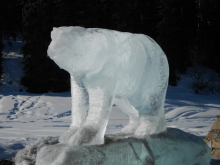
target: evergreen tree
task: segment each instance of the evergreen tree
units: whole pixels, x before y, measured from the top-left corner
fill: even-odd
[[[203,0],[199,3],[201,3],[201,13],[202,17],[201,21],[202,23],[202,27],[201,34],[203,38],[202,39],[203,41],[200,47],[205,48],[206,57],[205,58],[205,65],[212,69],[216,70],[219,74],[220,72],[220,54],[219,43],[218,41],[220,37],[220,30],[219,32],[220,26],[220,21],[219,23],[220,17],[220,1],[216,0]]]
[[[218,48],[219,43],[215,41],[220,37],[218,28],[219,22],[217,21],[219,18],[219,2],[214,0],[195,0],[196,8],[196,30],[194,39],[191,46],[193,49],[190,51],[192,59],[192,65],[194,69],[194,72],[193,77],[195,93],[199,93],[199,91],[204,89],[207,88],[211,90],[211,91],[216,90],[215,81],[217,77],[213,74],[207,72],[207,67],[215,70],[220,73],[219,65],[220,59],[219,61],[220,53],[220,52]]]
[[[2,51],[4,48],[4,44],[2,42],[2,37],[0,32],[0,79],[1,80],[1,77],[3,73],[3,69],[2,64],[3,60],[2,55],[3,57]],[[1,81],[0,80],[0,82],[1,85]]]
[[[20,30],[21,20],[21,14],[22,4],[20,0],[1,0],[0,3],[0,78],[1,80],[2,72],[2,60],[3,62],[2,54],[3,56],[2,50],[4,49],[4,45],[2,41],[3,39],[7,40],[9,45],[11,46],[12,45],[11,38],[15,40],[16,38],[16,32],[17,34]]]
[[[156,0],[147,0],[149,1],[141,0],[133,0],[129,1],[121,0],[116,0],[118,1],[113,1],[113,3],[112,12],[113,12],[111,21],[112,23],[112,28],[121,31],[125,31],[135,33],[140,33],[148,35],[156,40],[157,32],[156,26],[158,21],[157,12],[157,7]]]
[[[161,18],[157,26],[159,34],[158,41],[168,58],[170,70],[170,74],[169,83],[176,86],[177,75],[176,77],[175,71],[177,70],[183,74],[186,70],[187,66],[189,65],[190,43],[191,38],[194,38],[194,34],[196,29],[195,18],[195,13],[196,7],[194,2],[190,0],[181,1],[171,0],[159,0],[158,7],[158,11]]]
[[[48,1],[40,0],[27,0],[24,13],[23,32],[23,39],[25,43],[21,50],[24,57],[24,70],[25,76],[21,79],[21,83],[28,88],[27,92],[36,93],[45,93],[49,91],[56,92],[62,92],[70,90],[69,74],[65,71],[60,69],[47,55],[47,50],[51,40],[50,34],[53,27],[58,27],[68,22],[70,26],[74,19],[70,16],[65,11],[60,9],[63,8],[68,9],[68,3],[64,6],[64,2],[59,0],[46,0]]]

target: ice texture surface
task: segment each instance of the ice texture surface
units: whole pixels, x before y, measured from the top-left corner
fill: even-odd
[[[159,133],[166,130],[166,123],[164,113],[164,103],[168,82],[169,70],[166,56],[158,44],[151,38],[142,34],[135,34],[104,29],[94,28],[87,29],[82,27],[61,27],[54,28],[51,34],[52,41],[48,48],[48,56],[61,68],[69,72],[71,76],[72,110],[72,123],[67,131],[59,138],[59,142],[73,146],[104,144],[104,135],[111,110],[113,102],[126,114],[130,117],[130,123],[122,129],[122,133],[129,133],[133,134],[137,137],[144,137],[147,135]]]
[[[53,144],[45,145],[37,152],[36,161],[36,165],[74,165],[78,164],[89,165],[98,165],[96,164],[105,165],[158,165],[209,165],[211,160],[210,149],[201,138],[174,128],[168,128],[167,131],[156,135],[151,135],[141,139],[136,138],[126,134],[105,135],[105,142],[103,145],[87,146],[68,146],[64,144]]]

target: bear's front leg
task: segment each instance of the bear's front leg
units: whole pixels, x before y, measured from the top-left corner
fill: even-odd
[[[59,142],[62,143],[67,144],[70,138],[83,124],[88,114],[89,104],[88,92],[86,90],[83,84],[80,76],[76,77],[71,76],[71,85],[72,103],[72,122],[70,126],[67,131],[64,132],[59,138]]]
[[[111,81],[106,81],[102,76],[101,79],[96,78],[96,82],[95,83],[91,83],[86,87],[88,92],[89,92],[89,110],[87,118],[85,122],[70,139],[68,143],[68,145],[72,146],[91,145],[103,144],[104,142],[104,136],[108,121],[112,107],[114,96],[114,92],[113,88],[112,83]]]

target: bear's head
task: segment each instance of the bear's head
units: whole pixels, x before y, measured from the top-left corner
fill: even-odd
[[[53,28],[53,31],[51,33],[52,42],[50,44],[47,51],[48,55],[59,67],[68,71],[69,73],[80,72],[92,70],[101,65],[105,61],[106,57],[101,54],[106,53],[107,41],[106,37],[100,32],[96,29],[88,29],[81,27],[60,27],[58,28]]]

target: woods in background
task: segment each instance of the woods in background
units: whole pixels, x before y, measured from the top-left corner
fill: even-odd
[[[6,40],[8,45],[10,45],[12,44],[11,39],[15,40],[16,38],[16,34],[20,32],[21,31],[22,15],[22,7],[23,3],[19,0],[1,0],[0,3],[0,77],[2,76],[3,72],[2,63],[3,59],[2,57],[3,55],[2,50],[3,50],[5,46],[2,41],[3,39]]]
[[[100,0],[83,0],[79,1],[67,0],[21,0],[20,3],[15,3],[19,6],[23,5],[22,9],[23,29],[22,37],[25,44],[21,51],[24,56],[24,70],[25,76],[21,79],[21,83],[27,87],[28,91],[33,93],[60,92],[68,91],[70,88],[69,75],[66,71],[62,70],[51,60],[47,56],[47,49],[51,41],[50,34],[53,27],[68,26],[81,26],[87,28],[93,28],[97,27],[134,33],[142,33],[148,35],[157,41],[167,55],[170,67],[170,75],[169,84],[176,85],[178,77],[176,76],[176,72],[185,73],[189,66],[194,67],[194,72],[193,76],[194,82],[194,89],[197,94],[200,90],[208,86],[209,80],[205,81],[203,75],[206,73],[205,68],[213,69],[220,74],[220,54],[219,45],[220,31],[219,33],[220,25],[219,21],[220,19],[220,0],[186,0],[182,1],[176,0]],[[17,25],[20,24],[13,19],[8,21]],[[8,24],[5,28],[11,31],[15,31],[10,29]],[[1,21],[8,22],[1,17]],[[0,29],[2,33],[5,29]],[[0,44],[0,50],[2,50],[1,43]],[[5,5],[10,6],[10,4]]]

